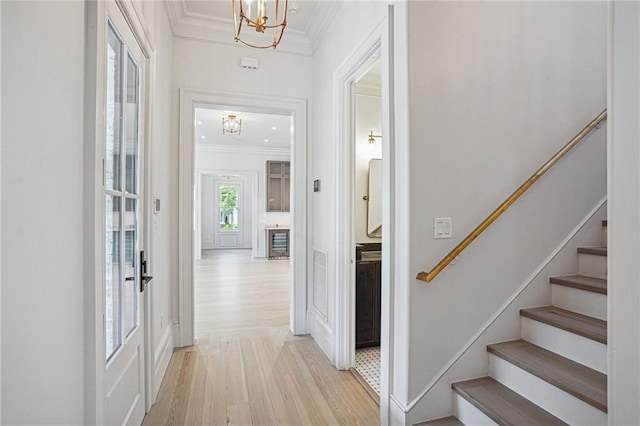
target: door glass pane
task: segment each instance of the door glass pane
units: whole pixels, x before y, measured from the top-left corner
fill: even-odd
[[[121,276],[120,261],[122,256],[121,249],[121,197],[107,195],[105,203],[106,218],[105,249],[105,300],[106,302],[105,311],[106,356],[108,360],[120,346],[122,342],[120,330],[120,312]]]
[[[121,150],[122,118],[122,44],[115,33],[113,29],[109,27],[108,43],[107,50],[107,67],[106,74],[107,78],[106,97],[106,131],[105,184],[108,189],[120,190],[120,175],[121,163],[120,154]]]
[[[126,143],[125,147],[126,151],[126,159],[125,163],[126,171],[126,191],[132,194],[136,194],[138,189],[137,175],[138,157],[138,125],[139,103],[139,84],[138,67],[130,56],[128,56],[126,71],[127,90],[126,97],[127,100],[125,108],[126,118]]]
[[[225,230],[237,230],[238,228],[239,211],[238,200],[238,185],[219,185],[219,198],[220,220],[220,229]]]
[[[138,324],[138,285],[139,279],[138,275],[137,246],[137,200],[130,198],[125,198],[124,228],[125,234],[124,243],[125,247],[124,252],[124,272],[125,280],[123,292],[123,313],[124,329],[127,336],[135,329]]]

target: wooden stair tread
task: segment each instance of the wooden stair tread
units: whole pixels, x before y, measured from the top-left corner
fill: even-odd
[[[578,247],[577,251],[578,253],[595,255],[600,256],[607,256],[608,251],[606,247]]]
[[[486,346],[489,352],[504,359],[509,362],[538,377],[606,413],[607,409],[607,376],[602,373],[523,340],[518,340]]]
[[[578,289],[592,292],[607,295],[607,280],[605,279],[579,275],[572,275],[570,276],[550,277],[550,283]]]
[[[604,227],[608,226],[608,220],[602,220],[602,226],[606,226]]]
[[[607,322],[603,320],[598,319],[553,306],[546,306],[537,308],[523,309],[520,310],[520,315],[573,333],[602,343],[607,345]]]
[[[448,416],[450,417],[445,417],[415,424],[412,426],[466,426],[454,416]]]
[[[567,424],[551,414],[488,376],[482,378],[469,380],[452,384],[452,389],[498,424],[503,425],[565,425]]]

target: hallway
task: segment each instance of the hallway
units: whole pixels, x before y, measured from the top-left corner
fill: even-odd
[[[187,424],[232,425],[262,424],[267,425],[378,424],[378,407],[349,372],[335,370],[313,340],[306,336],[291,336],[288,327],[289,312],[288,291],[289,260],[252,259],[248,250],[229,251],[208,251],[196,265],[196,330],[197,344],[193,347],[177,349],[174,353],[155,405],[145,419],[144,425],[183,425]]]

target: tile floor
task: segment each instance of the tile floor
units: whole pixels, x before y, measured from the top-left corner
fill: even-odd
[[[370,348],[356,349],[356,361],[355,369],[365,380],[369,385],[379,396],[380,392],[380,347],[372,347]]]

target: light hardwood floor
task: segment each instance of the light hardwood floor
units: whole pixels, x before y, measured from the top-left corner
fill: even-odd
[[[196,265],[195,297],[196,301],[196,330],[197,344],[193,347],[178,349],[174,353],[156,403],[145,418],[143,425],[338,425],[378,425],[379,408],[349,372],[335,370],[313,340],[306,336],[292,336],[288,329],[289,313],[289,260],[252,259],[250,250],[230,251],[209,251]]]

